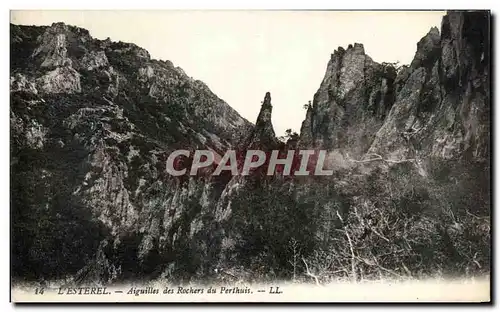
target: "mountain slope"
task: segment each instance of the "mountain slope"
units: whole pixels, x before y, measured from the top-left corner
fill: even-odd
[[[422,278],[432,276],[467,276],[471,274],[487,274],[490,261],[490,137],[489,58],[489,12],[449,12],[443,19],[441,33],[435,27],[419,42],[412,65],[397,68],[394,64],[373,62],[359,43],[338,49],[332,54],[325,75],[303,122],[298,145],[300,149],[328,150],[326,166],[334,171],[332,176],[283,177],[279,174],[269,177],[235,178],[222,202],[223,251],[220,257],[226,266],[247,268],[265,280],[296,278],[296,272],[309,272],[325,283],[343,278],[354,280],[381,278]],[[270,121],[269,111],[258,115]],[[257,121],[266,129],[272,129],[272,125]],[[274,144],[268,144],[260,149],[270,149]],[[290,143],[286,148],[295,149]]]
[[[485,161],[489,154],[490,79],[489,48],[489,12],[472,12],[449,12],[443,19],[441,33],[434,27],[418,44],[414,59],[410,65],[397,68],[392,64],[374,62],[365,53],[362,44],[351,45],[345,50],[341,47],[331,55],[325,76],[303,123],[301,131],[301,146],[343,150],[352,156],[361,157],[367,154],[380,154],[393,161],[418,157],[436,156],[447,159],[466,157]]]
[[[192,79],[170,62],[151,60],[147,51],[132,44],[93,39],[86,30],[56,22],[50,27],[11,26],[11,169],[12,197],[14,274],[22,276],[63,276],[70,274],[89,275],[87,279],[108,279],[107,270],[148,270],[150,265],[142,262],[150,250],[167,250],[174,248],[175,238],[189,230],[189,222],[193,217],[193,209],[199,212],[202,191],[209,186],[195,177],[174,178],[165,173],[166,158],[173,149],[211,149],[219,153],[238,144],[253,126],[223,101],[213,94],[203,82]],[[98,263],[90,276],[87,268],[94,260]],[[56,247],[57,241],[62,245],[60,250]],[[82,215],[74,218],[75,211]],[[114,246],[105,253],[107,246]]]

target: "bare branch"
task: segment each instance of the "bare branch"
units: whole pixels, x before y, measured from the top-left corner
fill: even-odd
[[[399,274],[393,271],[383,267],[379,265],[376,266],[384,271],[394,275],[401,278],[402,276]]]
[[[386,237],[379,233],[372,227],[371,228],[372,232],[374,233],[381,238],[388,242],[390,242],[390,240],[386,238]]]
[[[344,222],[342,217],[340,215],[337,209],[336,212],[336,213],[338,217],[341,221],[342,222]]]
[[[305,273],[306,275],[311,277],[315,279],[316,285],[320,286],[319,280],[317,276],[310,272],[309,268],[307,264],[307,263],[303,257],[302,260],[304,262],[306,269],[306,273]]]
[[[383,161],[389,163],[395,163],[395,164],[407,162],[413,162],[416,160],[414,159],[410,159],[394,160],[390,160],[382,158],[383,157],[377,154],[368,154],[365,156],[375,156],[375,158],[373,158],[362,160],[357,160],[350,158],[348,154],[346,154],[348,160],[352,162],[360,163],[364,163],[374,161]]]
[[[356,268],[355,256],[351,239],[346,227],[345,231],[345,235],[346,235],[348,240],[351,253],[351,265],[352,277],[355,283],[357,281]]]
[[[408,268],[404,263],[405,262],[401,262],[401,263],[403,267],[403,268],[408,275],[411,276],[412,276],[412,274],[410,270]]]

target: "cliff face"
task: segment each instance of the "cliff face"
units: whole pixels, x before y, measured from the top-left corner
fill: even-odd
[[[410,276],[416,272],[438,271],[455,276],[480,271],[489,263],[490,190],[490,55],[489,11],[449,12],[442,20],[441,31],[434,27],[418,43],[414,58],[410,65],[396,68],[395,64],[377,64],[370,59],[359,44],[335,51],[328,64],[325,76],[302,125],[299,145],[303,148],[323,148],[331,150],[330,157],[335,174],[329,181],[311,181],[298,185],[297,201],[307,203],[310,198],[329,198],[323,202],[319,201],[309,212],[324,221],[315,222],[317,235],[339,240],[338,234],[328,236],[332,228],[341,229],[352,236],[359,234],[357,242],[326,243],[326,250],[335,250],[337,254],[331,258],[342,263],[340,254],[348,255],[358,248],[357,253],[380,263],[382,250],[390,250],[391,257],[384,259],[386,266],[402,269]],[[349,275],[366,274],[374,268],[372,264],[365,266],[363,260]],[[412,250],[396,247],[404,240],[411,241]],[[480,265],[472,264],[476,256],[482,259]],[[411,257],[423,260],[426,264],[410,261]],[[434,258],[426,258],[431,249]],[[393,252],[402,249],[401,257]],[[345,247],[345,243],[354,247],[350,250]],[[390,240],[379,233],[387,233]],[[318,261],[313,256],[309,261]]]
[[[245,140],[239,152],[238,166],[241,172],[242,165],[246,158],[246,152],[249,150],[258,150],[263,151],[269,156],[271,151],[279,147],[279,142],[275,135],[271,119],[272,111],[271,96],[270,92],[267,92],[262,103],[260,111],[253,129]],[[245,193],[253,182],[263,183],[265,179],[266,171],[269,162],[267,158],[263,165],[254,171],[250,172],[249,176],[235,176],[229,179],[227,184],[216,204],[215,216],[217,222],[224,222],[230,219],[233,209],[232,201],[241,193]]]
[[[360,158],[367,154],[378,154],[391,161],[432,156],[448,159],[467,157],[482,161],[489,157],[489,116],[490,112],[489,83],[489,15],[483,12],[449,12],[443,19],[440,34],[438,28],[433,28],[418,42],[416,54],[410,66],[403,66],[397,69],[391,64],[377,64],[366,55],[362,45],[356,44],[346,50],[340,48],[332,54],[323,82],[314,97],[313,105],[309,108],[301,130],[301,146],[318,146],[330,149],[341,149]]]
[[[483,13],[473,13],[463,14],[456,12],[451,12],[443,18],[440,41],[435,30],[431,31],[418,45],[418,50],[410,68],[398,76],[403,85],[397,95],[397,100],[386,121],[377,134],[370,150],[371,152],[388,154],[390,158],[415,157],[417,153],[421,156],[433,156],[449,159],[466,158],[478,160],[487,160],[489,156],[490,127],[489,122],[490,111],[489,38],[489,29],[488,16]]]
[[[299,149],[329,149],[327,164],[335,173],[328,177],[263,177],[233,178],[218,204],[221,244],[218,264],[239,268],[243,267],[265,278],[288,278],[297,265],[293,259],[299,255],[326,280],[333,277],[328,271],[344,271],[338,275],[355,279],[364,276],[379,277],[382,272],[378,266],[393,268],[392,275],[425,276],[439,274],[461,275],[482,272],[489,262],[489,155],[489,107],[488,14],[484,12],[450,12],[443,20],[442,30],[433,27],[418,43],[414,59],[410,65],[396,68],[396,64],[376,63],[366,54],[361,44],[340,48],[331,55],[325,76],[306,114],[300,133]],[[254,133],[266,133],[258,141],[267,141],[273,135],[267,94]],[[261,144],[260,148],[274,146]]]
[[[333,53],[327,67],[327,71],[319,89],[316,93],[311,107],[309,108],[301,129],[300,146],[312,146],[327,149],[339,148],[344,149],[350,149],[356,154],[365,153],[374,137],[374,133],[379,129],[393,104],[395,95],[394,84],[396,73],[395,69],[389,65],[379,64],[373,61],[365,52],[362,44],[357,43],[349,46],[346,50],[341,47]]]
[[[91,97],[95,101],[100,101],[104,106],[119,105],[125,108],[125,115],[138,125],[141,131],[163,141],[180,141],[189,132],[188,139],[198,144],[211,146],[216,149],[224,149],[239,139],[241,134],[248,129],[250,123],[244,119],[226,103],[213,94],[205,84],[186,75],[182,69],[174,66],[170,61],[151,60],[148,52],[134,45],[120,42],[102,41],[91,38],[88,31],[56,22],[50,27],[37,27],[11,26],[12,37],[11,52],[13,57],[11,63],[12,72],[11,87],[13,92],[25,92],[33,94],[61,97],[68,95]],[[183,129],[174,135],[171,131],[165,131],[170,127]],[[137,116],[145,112],[149,117]]]
[[[151,60],[147,51],[132,44],[93,39],[86,30],[55,22],[51,27],[31,27],[11,25],[11,155],[12,211],[15,225],[14,240],[15,273],[19,275],[33,275],[73,274],[78,271],[82,279],[106,280],[121,275],[115,270],[152,271],[158,261],[173,261],[171,250],[184,247],[180,238],[192,237],[202,226],[194,221],[195,216],[201,216],[224,186],[198,177],[173,178],[165,172],[166,158],[173,149],[211,149],[221,154],[244,139],[253,126],[216,95],[202,82],[191,78],[169,61]],[[63,251],[59,251],[53,244],[63,235],[68,231],[78,243],[61,238]],[[81,224],[73,231],[74,211],[79,211]],[[47,219],[46,227],[40,228],[40,219]],[[94,227],[99,229],[90,238],[88,234]],[[36,240],[39,235],[45,235],[47,240]],[[28,229],[34,236],[25,236]]]

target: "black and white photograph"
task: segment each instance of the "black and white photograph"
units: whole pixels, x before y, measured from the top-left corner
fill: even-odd
[[[10,196],[10,285],[12,302],[322,302],[491,302],[492,263],[492,81],[491,11],[485,10],[46,10],[10,10],[9,188]]]

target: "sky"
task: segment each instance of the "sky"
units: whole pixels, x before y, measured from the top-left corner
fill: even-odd
[[[205,82],[211,90],[251,122],[255,122],[265,93],[271,92],[273,111],[272,119],[276,134],[280,136],[289,128],[298,132],[305,115],[304,105],[313,98],[324,76],[330,55],[340,46],[345,48],[352,43],[363,43],[366,52],[375,62],[391,62],[410,63],[416,51],[417,42],[434,26],[440,27],[443,11],[408,11],[404,12],[360,11],[169,11],[162,10],[147,11],[11,11],[11,23],[25,25],[50,25],[55,21],[86,28],[94,38],[135,43],[148,50],[152,58],[171,61],[185,71],[187,75]]]

